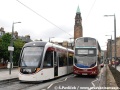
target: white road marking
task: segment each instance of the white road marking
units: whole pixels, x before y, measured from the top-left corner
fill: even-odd
[[[100,82],[100,81],[102,78],[104,70],[104,68],[101,68],[100,72],[98,76],[98,78],[97,78],[93,81],[91,83],[93,86],[94,88],[95,86],[94,82],[97,81],[98,81],[98,86]]]
[[[97,79],[91,82],[93,86],[94,88],[95,86],[94,82],[98,80],[98,78],[95,78]]]
[[[66,77],[63,81],[59,81],[51,84],[46,88],[49,89],[51,87],[53,87],[51,86],[57,83],[63,82],[67,80],[67,79]]]
[[[54,83],[50,84],[47,88],[48,90],[53,84]]]
[[[75,75],[73,76],[68,77],[61,81],[58,81],[49,85],[47,88],[48,89],[54,85],[54,84],[66,81],[68,78],[75,77]]]

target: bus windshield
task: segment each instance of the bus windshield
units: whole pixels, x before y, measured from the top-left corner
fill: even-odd
[[[21,57],[21,66],[26,66],[24,67],[30,66],[37,67],[40,61],[41,56],[43,51],[43,47],[25,47],[23,50]]]
[[[76,48],[75,51],[75,62],[76,66],[83,68],[90,68],[95,66],[96,64],[96,58],[97,60],[96,53],[96,48]]]
[[[91,57],[83,56],[85,57],[75,56],[75,65],[81,68],[90,68],[95,66],[96,65],[96,61],[97,57],[93,56],[95,57]]]

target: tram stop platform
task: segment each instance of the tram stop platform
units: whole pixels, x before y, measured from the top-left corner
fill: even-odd
[[[10,75],[9,69],[5,68],[0,68],[0,81],[8,80],[18,78],[18,68],[14,68],[11,70],[11,74]]]

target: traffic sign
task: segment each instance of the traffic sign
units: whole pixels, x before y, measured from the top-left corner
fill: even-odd
[[[14,51],[14,47],[12,46],[8,46],[8,51]]]

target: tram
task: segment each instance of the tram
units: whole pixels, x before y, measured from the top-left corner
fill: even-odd
[[[73,73],[73,60],[74,50],[63,47],[59,45],[54,44],[49,42],[37,41],[33,41],[35,42],[30,42],[25,44],[22,49],[21,52],[19,62],[19,80],[22,81],[42,81],[52,79],[68,74]]]
[[[75,53],[74,60],[73,73],[77,75],[90,75],[97,76],[99,73],[100,67],[101,53],[101,49],[98,42],[95,38],[87,37],[79,37],[81,38],[77,38],[75,41],[75,45],[74,49]]]

